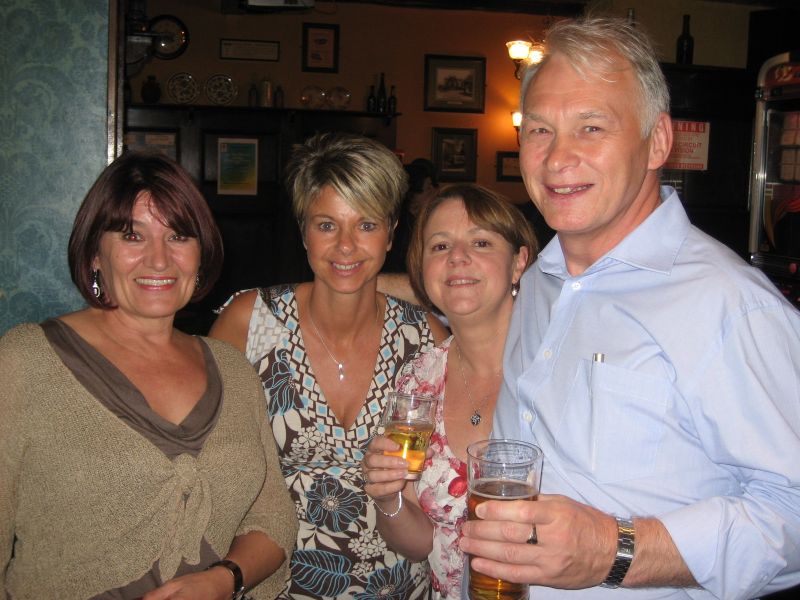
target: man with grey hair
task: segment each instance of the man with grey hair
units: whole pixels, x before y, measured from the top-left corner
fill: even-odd
[[[615,593],[636,599],[749,599],[800,584],[800,315],[759,271],[747,265],[730,250],[691,225],[674,189],[659,186],[659,172],[673,144],[668,90],[650,42],[641,31],[618,19],[588,17],[556,23],[547,36],[548,58],[523,79],[520,161],[525,185],[539,211],[557,234],[522,280],[505,349],[504,384],[496,408],[494,436],[534,442],[545,452],[542,492],[537,501],[486,502],[477,508],[478,519],[465,524],[460,547],[471,556],[472,568],[493,577],[531,584],[531,598],[604,598]]]

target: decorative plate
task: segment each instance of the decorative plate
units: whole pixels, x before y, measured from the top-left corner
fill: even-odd
[[[322,108],[325,104],[326,100],[326,92],[317,86],[311,85],[304,88],[301,92],[300,100],[303,106],[314,109]]]
[[[171,15],[160,15],[150,20],[148,28],[150,32],[158,35],[153,46],[154,55],[158,58],[163,59],[173,59],[182,54],[186,49],[189,43],[189,31],[183,22],[179,19]]]
[[[230,76],[222,74],[216,74],[209,77],[205,83],[205,92],[206,96],[213,104],[222,105],[229,105],[236,97],[239,89]]]
[[[343,87],[338,86],[328,90],[328,101],[331,107],[336,110],[344,110],[349,106],[352,94],[349,90]]]
[[[200,92],[199,87],[192,75],[188,73],[178,73],[169,78],[167,85],[167,91],[169,96],[175,103],[182,104],[190,104],[197,100]]]

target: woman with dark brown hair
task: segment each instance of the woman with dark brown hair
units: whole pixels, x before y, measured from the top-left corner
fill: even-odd
[[[249,587],[257,598],[273,598],[282,587],[296,530],[293,506],[281,479],[272,431],[267,427],[259,381],[240,352],[219,341],[185,335],[173,327],[176,312],[211,289],[222,262],[221,239],[205,200],[182,167],[160,155],[128,153],[106,168],[88,193],[77,215],[68,247],[71,276],[89,307],[42,322],[17,326],[0,339],[0,569],[0,594],[18,600],[29,598],[160,599],[236,599]]]

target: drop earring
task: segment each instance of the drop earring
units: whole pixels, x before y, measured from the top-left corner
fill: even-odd
[[[99,270],[92,270],[92,282],[91,289],[94,297],[99,299],[101,295],[101,288],[99,282]]]
[[[520,287],[518,283],[512,283],[511,292],[511,294],[512,298],[516,298],[519,292]]]

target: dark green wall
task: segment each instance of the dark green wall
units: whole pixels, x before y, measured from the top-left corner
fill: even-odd
[[[66,246],[74,214],[88,188],[106,164],[106,103],[109,0],[3,0],[0,4],[0,334],[21,321],[36,321],[81,307],[83,302],[71,282],[67,267]]]

